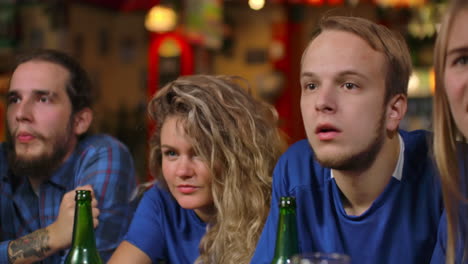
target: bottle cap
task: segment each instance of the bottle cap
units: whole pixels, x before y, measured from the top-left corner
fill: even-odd
[[[91,200],[91,191],[87,190],[76,190],[75,200],[77,201],[80,200]]]
[[[295,197],[291,196],[287,197],[281,197],[280,200],[280,205],[279,203],[280,208],[287,207],[294,207],[296,206]]]

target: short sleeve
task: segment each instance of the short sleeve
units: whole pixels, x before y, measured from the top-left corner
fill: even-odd
[[[156,186],[154,186],[144,194],[139,204],[125,239],[126,240],[144,252],[155,264],[157,260],[166,259],[164,254],[166,246],[164,237],[164,233],[161,217],[162,219],[161,213],[165,211],[160,205],[162,201],[158,190]]]
[[[8,255],[8,245],[10,241],[2,241],[0,244],[0,264],[9,264]]]
[[[431,264],[436,264],[445,263],[446,250],[447,236],[447,223],[446,214],[445,209],[441,219],[438,230],[437,242],[435,246],[431,261]]]

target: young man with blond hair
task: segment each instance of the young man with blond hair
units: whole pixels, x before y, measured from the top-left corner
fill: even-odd
[[[293,144],[280,159],[274,172],[271,210],[251,263],[271,263],[274,252],[278,214],[278,202],[281,196],[296,196],[298,237],[299,248],[302,253],[325,252],[335,252],[349,255],[354,263],[364,264],[387,263],[428,263],[435,244],[439,219],[442,213],[442,199],[434,165],[428,151],[428,133],[424,131],[407,132],[399,129],[399,125],[407,110],[407,86],[411,70],[410,54],[403,39],[386,28],[361,17],[325,17],[320,23],[319,30],[304,52],[301,65],[301,110],[308,139]]]

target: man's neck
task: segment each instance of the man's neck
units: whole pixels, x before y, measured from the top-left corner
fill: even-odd
[[[48,167],[44,166],[43,169],[39,169],[36,171],[42,171],[43,174],[41,175],[28,176],[29,181],[31,185],[31,186],[36,194],[39,195],[40,191],[40,188],[41,184],[50,179],[54,172],[55,171],[62,166],[71,155],[72,151],[69,151],[62,159],[59,164],[53,167]]]
[[[38,197],[40,193],[40,187],[44,180],[42,177],[28,177],[30,183],[33,190],[36,194]]]
[[[370,167],[364,170],[356,171],[345,171],[333,170],[333,175],[339,188],[342,193],[342,203],[345,210],[348,215],[360,215],[369,209],[372,204],[383,191],[390,181],[395,170],[399,157],[400,147],[399,136],[397,132],[393,137],[386,139],[382,148],[375,160]]]

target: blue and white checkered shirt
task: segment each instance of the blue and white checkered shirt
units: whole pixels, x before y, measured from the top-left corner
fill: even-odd
[[[64,194],[78,186],[89,184],[93,187],[100,211],[99,224],[95,231],[97,247],[104,262],[108,260],[110,256],[121,241],[126,232],[133,213],[134,206],[130,199],[136,187],[136,180],[132,157],[124,145],[112,137],[105,135],[94,135],[80,141],[72,154],[62,166],[55,171],[50,179],[42,184],[38,196],[33,190],[27,179],[12,174],[8,167],[7,158],[7,150],[5,144],[0,144],[0,264],[8,264],[8,243],[13,240],[49,225],[54,222],[58,215],[60,203]],[[65,250],[42,261],[43,264],[56,263],[63,263],[67,253]]]

